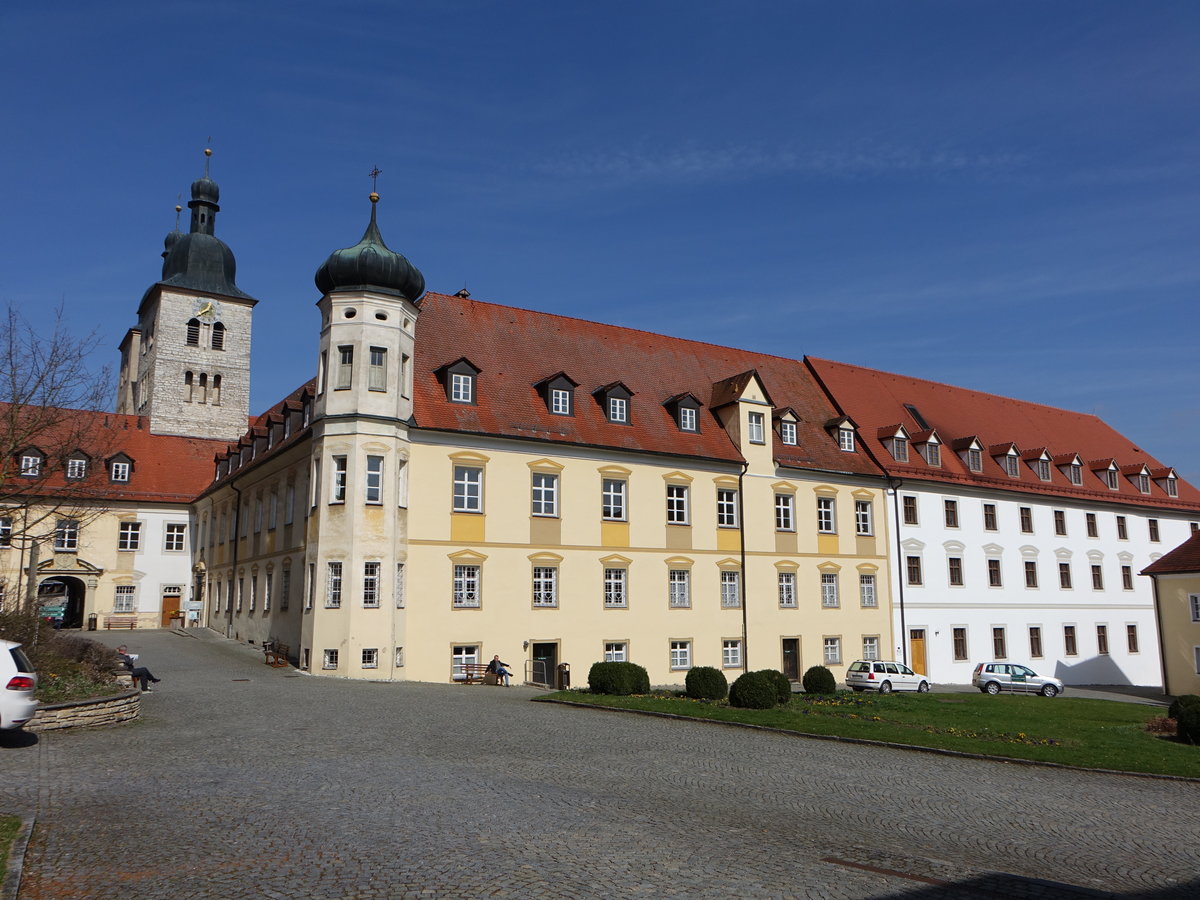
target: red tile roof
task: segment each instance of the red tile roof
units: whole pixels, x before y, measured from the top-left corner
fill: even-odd
[[[1144,569],[1141,574],[1177,574],[1200,573],[1200,532],[1194,532],[1188,540]]]
[[[1093,471],[1096,463],[1084,464],[1083,486],[1073,486],[1057,467],[1073,461],[1076,454],[1086,460],[1100,460],[1102,469],[1113,459],[1126,466],[1144,464],[1154,471],[1163,465],[1097,417],[896,374],[810,357],[806,361],[841,411],[853,418],[880,465],[892,476],[993,487],[1008,490],[1189,510],[1200,509],[1200,490],[1179,479],[1178,498],[1170,498],[1157,483],[1148,496],[1122,478],[1117,491],[1110,490]],[[984,453],[983,472],[972,474],[956,453],[942,453],[941,468],[929,466],[919,455],[911,454],[907,463],[897,463],[874,436],[878,428],[897,421],[912,422],[906,404],[916,407],[927,424],[955,450],[962,450],[974,436],[986,447],[1048,448],[1054,462],[1050,482],[1042,482],[1027,464],[1021,465],[1019,478],[1010,478],[988,452]]]
[[[799,415],[797,447],[775,445],[781,464],[832,471],[880,475],[866,454],[841,452],[823,424],[838,414],[804,366],[797,361],[626,328],[430,292],[421,299],[414,366],[414,419],[420,428],[711,459],[737,463],[742,457],[709,408],[701,410],[699,433],[681,432],[663,403],[685,392],[704,399],[723,394],[731,380],[754,371],[776,405],[792,407]],[[434,371],[464,356],[481,368],[475,405],[450,402]],[[551,415],[535,387],[550,372],[561,370],[578,383],[573,416]],[[630,425],[611,424],[591,392],[619,381],[631,391]]]

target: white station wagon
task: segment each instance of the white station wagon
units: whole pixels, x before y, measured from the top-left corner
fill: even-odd
[[[892,661],[860,660],[851,664],[847,670],[846,685],[856,692],[867,690],[876,690],[881,693],[906,690],[924,693],[929,691],[929,684],[925,676],[915,672],[904,664]]]

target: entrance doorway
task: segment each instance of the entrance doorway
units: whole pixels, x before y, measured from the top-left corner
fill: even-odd
[[[165,628],[171,627],[173,618],[177,616],[180,610],[182,590],[180,587],[168,587],[164,589],[161,601],[161,614],[160,627]]]
[[[553,686],[558,662],[558,646],[556,642],[534,642],[531,646],[530,674],[529,679],[532,683],[548,686]]]
[[[37,592],[40,614],[44,617],[52,620],[57,628],[81,628],[83,623],[83,615],[85,587],[80,579],[68,576],[56,576],[39,583]]]
[[[799,638],[782,638],[782,672],[789,680],[795,682],[800,680],[800,659]]]
[[[910,666],[917,674],[927,675],[926,664],[925,629],[910,629]]]

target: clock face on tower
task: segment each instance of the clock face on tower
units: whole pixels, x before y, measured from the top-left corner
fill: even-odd
[[[212,319],[219,318],[221,310],[219,302],[214,300],[198,298],[194,301],[194,316]]]

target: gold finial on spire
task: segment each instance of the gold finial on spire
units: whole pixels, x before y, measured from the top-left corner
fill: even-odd
[[[203,152],[205,157],[205,164],[204,177],[209,178],[209,161],[213,152],[211,147],[206,147]],[[211,143],[211,136],[209,136],[206,142]]]
[[[177,232],[179,229],[179,224],[180,214],[183,207],[178,201],[175,207],[176,218],[175,228]],[[177,201],[181,199],[181,195],[177,195]]]
[[[369,198],[373,204],[378,202],[379,198],[379,194],[377,192],[377,182],[378,176],[382,174],[382,171],[375,165],[372,170],[368,175],[372,180],[372,191]]]

